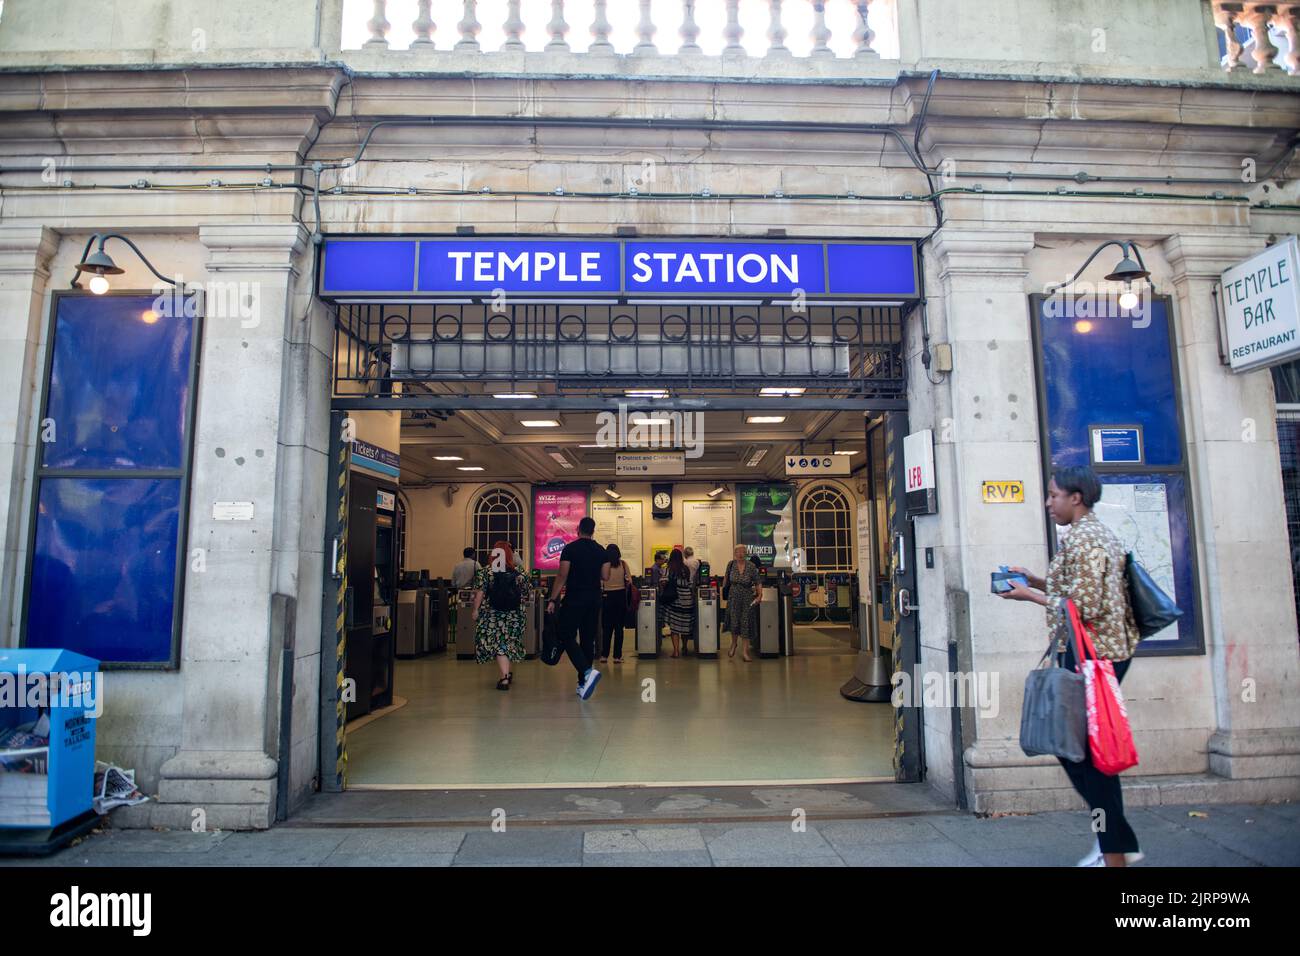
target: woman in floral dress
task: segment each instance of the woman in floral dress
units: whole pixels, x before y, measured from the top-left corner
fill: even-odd
[[[762,574],[756,566],[745,559],[746,548],[744,544],[735,546],[732,560],[726,568],[726,579],[728,592],[726,613],[732,641],[727,657],[734,658],[738,640],[743,640],[742,659],[747,662],[753,661],[750,653],[751,635],[757,616],[757,607],[761,599],[762,589]]]
[[[501,676],[496,686],[498,690],[509,690],[513,679],[510,663],[524,660],[525,603],[531,590],[531,581],[518,566],[513,550],[508,542],[496,541],[489,564],[476,572],[472,586],[475,590],[472,611],[475,627],[476,660],[481,664],[496,659]],[[494,589],[498,589],[497,604],[515,605],[514,596],[518,597],[517,605],[509,610],[502,610],[492,599]]]

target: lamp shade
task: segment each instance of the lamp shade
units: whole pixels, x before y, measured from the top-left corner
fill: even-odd
[[[1111,273],[1106,276],[1107,281],[1135,281],[1147,278],[1150,273],[1126,255],[1116,266]]]
[[[100,275],[116,275],[123,274],[124,270],[116,266],[111,257],[100,248],[86,258],[78,267],[79,271]]]

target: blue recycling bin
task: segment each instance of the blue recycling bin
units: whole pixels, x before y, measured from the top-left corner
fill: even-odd
[[[102,701],[98,661],[68,650],[36,648],[0,648],[0,853],[46,853],[95,826],[97,816],[93,809],[96,718]]]

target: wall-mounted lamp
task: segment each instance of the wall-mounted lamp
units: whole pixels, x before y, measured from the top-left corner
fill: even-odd
[[[706,494],[711,498],[715,498],[728,490],[726,484],[720,484]]]
[[[604,491],[605,495],[614,500],[620,500],[622,496],[621,493],[616,492],[614,483],[610,483],[608,487]]]
[[[1120,247],[1122,258],[1105,278],[1109,281],[1118,281],[1125,283],[1125,290],[1119,297],[1119,306],[1127,311],[1136,307],[1140,300],[1138,294],[1131,289],[1132,282],[1148,278],[1150,274],[1146,268],[1136,243],[1130,240],[1123,241],[1111,239],[1105,241],[1095,249],[1075,274],[1068,281],[1047,287],[1046,292],[1050,295],[1060,289],[1073,284],[1099,254],[1109,246],[1114,245]]]
[[[117,234],[96,234],[91,236],[83,250],[81,260],[75,268],[73,279],[70,284],[71,288],[81,288],[78,280],[83,272],[91,273],[93,277],[89,283],[89,290],[96,295],[102,295],[109,290],[109,282],[106,276],[123,274],[125,270],[119,267],[105,251],[104,247],[107,240],[116,239],[126,243],[146,266],[154,276],[163,282],[175,287],[180,287],[176,281],[168,278],[157,271],[149,260],[137,246],[127,237]],[[96,250],[90,254],[91,245],[98,243]]]

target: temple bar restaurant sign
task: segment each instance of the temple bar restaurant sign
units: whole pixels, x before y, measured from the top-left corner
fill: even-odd
[[[781,241],[356,237],[328,237],[322,252],[320,294],[325,297],[493,294],[497,292],[553,296],[584,295],[634,296],[638,295],[743,296],[793,295],[907,299],[917,295],[917,267],[914,243],[903,241],[849,242]]]
[[[1233,372],[1247,371],[1286,362],[1300,355],[1300,260],[1297,254],[1297,238],[1293,236],[1222,273],[1220,288],[1225,355]]]

